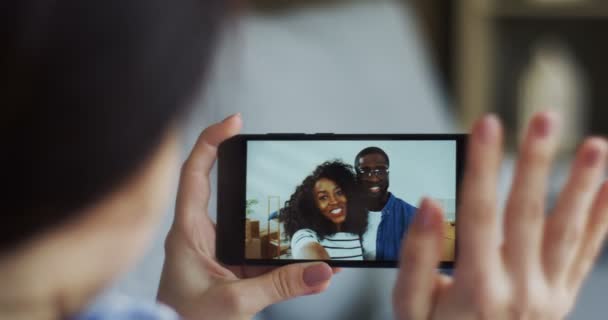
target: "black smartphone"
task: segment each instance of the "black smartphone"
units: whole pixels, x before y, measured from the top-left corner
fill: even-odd
[[[466,135],[456,134],[272,134],[238,135],[221,144],[218,151],[218,203],[216,250],[219,261],[229,265],[278,265],[320,259],[335,267],[397,267],[401,243],[413,222],[420,200],[424,197],[430,197],[442,205],[444,213],[444,245],[440,268],[451,269],[456,261],[458,186],[463,172]]]

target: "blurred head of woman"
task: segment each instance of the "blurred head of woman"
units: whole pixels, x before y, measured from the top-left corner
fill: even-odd
[[[0,282],[12,288],[9,297],[1,292],[2,306],[34,301],[61,301],[66,312],[80,307],[119,273],[131,265],[149,241],[171,194],[172,181],[178,177],[177,122],[202,85],[227,7],[222,0],[126,0],[80,1],[6,0],[0,6],[0,102],[0,135],[2,142],[2,180],[5,186],[2,204],[5,213],[0,228]]]

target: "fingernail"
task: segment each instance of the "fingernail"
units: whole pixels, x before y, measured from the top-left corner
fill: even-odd
[[[241,113],[237,113],[233,114],[225,118],[222,122],[230,120],[230,119],[238,117],[239,118],[241,117]]]
[[[498,133],[499,121],[497,117],[492,114],[484,116],[481,122],[477,128],[477,135],[482,143],[490,143],[496,140]]]
[[[539,138],[544,138],[550,135],[553,130],[554,126],[554,121],[555,115],[551,112],[546,112],[541,114],[535,118],[532,127],[534,135]]]
[[[590,148],[590,150],[587,150],[586,155],[585,153],[584,160],[585,164],[589,167],[593,167],[598,165],[601,160],[603,155],[604,155],[604,151],[606,148],[606,143],[602,140],[597,139],[599,140],[596,142],[592,142],[593,144]]]
[[[332,269],[328,265],[324,263],[319,263],[306,267],[303,274],[303,280],[305,284],[309,287],[315,287],[327,281],[332,277],[333,273]]]
[[[597,149],[593,149],[589,151],[585,157],[585,161],[587,166],[592,167],[596,166],[599,161],[600,157],[600,151]]]

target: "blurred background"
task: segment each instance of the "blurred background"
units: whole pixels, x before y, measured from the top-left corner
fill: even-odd
[[[184,158],[203,127],[234,112],[243,112],[245,133],[289,132],[382,133],[449,133],[467,131],[474,119],[486,112],[495,112],[505,120],[509,151],[514,152],[522,123],[537,109],[555,108],[564,114],[565,129],[562,149],[551,180],[550,201],[554,199],[567,175],[567,162],[583,135],[608,133],[608,90],[603,88],[608,81],[608,46],[604,32],[608,26],[608,2],[604,0],[368,0],[256,0],[241,8],[242,14],[228,23],[212,75],[184,128],[183,142]],[[330,289],[321,295],[297,299],[268,308],[259,315],[258,319],[392,319],[391,294],[396,271],[385,269],[347,269],[336,276]],[[154,300],[163,259],[163,241],[172,219],[171,209],[153,247],[142,262],[111,290]],[[608,268],[604,259],[600,261],[583,290],[576,308],[569,319],[605,319],[605,297],[608,290]],[[504,164],[500,189],[501,199],[505,200],[513,165],[510,154]],[[215,216],[215,204],[212,200],[211,211]]]

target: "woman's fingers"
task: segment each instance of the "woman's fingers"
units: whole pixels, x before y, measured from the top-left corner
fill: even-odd
[[[418,319],[425,320],[429,318],[433,303],[433,297],[439,274],[436,269],[441,256],[443,227],[442,210],[438,205],[430,200],[424,199],[421,204],[412,227],[407,233],[401,256],[400,268],[396,285],[393,294],[393,304],[397,318],[414,320]]]
[[[470,276],[487,276],[496,270],[495,266],[499,263],[499,233],[497,219],[497,186],[499,169],[502,158],[502,128],[497,118],[489,114],[476,123],[469,141],[466,169],[462,186],[460,197],[461,204],[458,211],[458,266],[455,277],[459,277],[459,272],[470,281]]]
[[[458,260],[453,281],[431,272],[429,251],[423,248],[424,241],[420,239],[418,217],[406,240],[404,256],[394,297],[396,312],[401,319],[459,318],[466,319],[485,318],[520,319],[560,319],[569,312],[575,301],[575,294],[601,248],[608,229],[608,182],[604,183],[598,194],[598,187],[604,178],[608,152],[608,143],[598,137],[587,140],[579,150],[568,181],[551,216],[545,216],[545,198],[550,167],[558,145],[557,119],[550,113],[541,113],[534,117],[521,149],[513,184],[505,212],[504,247],[500,248],[500,231],[497,221],[497,199],[496,192],[501,153],[502,132],[498,121],[492,116],[486,117],[477,123],[469,140],[467,165],[459,199],[458,218]]]
[[[608,228],[608,182],[604,182],[600,190],[596,196],[592,211],[587,224],[585,235],[577,256],[574,261],[574,264],[569,272],[568,289],[574,292],[578,291],[582,282],[591,269],[595,261],[603,246]]]
[[[552,162],[555,155],[558,143],[558,121],[556,113],[544,112],[534,116],[531,122],[524,140],[521,146],[514,179],[506,207],[504,225],[505,232],[504,247],[504,256],[507,270],[511,272],[514,279],[521,283],[530,283],[527,278],[536,276],[542,271],[540,255],[542,242],[542,235],[545,217],[545,198],[548,178]]]
[[[221,142],[239,133],[243,121],[238,114],[229,117],[224,120],[205,129],[199,137],[189,156],[182,167],[177,198],[174,222],[165,242],[165,247],[171,247],[176,240],[179,246],[184,247],[184,239],[189,247],[214,257],[215,252],[215,226],[207,214],[208,203],[211,191],[209,175],[216,159],[217,149]]]
[[[194,146],[189,156],[182,167],[177,203],[176,220],[184,219],[183,215],[188,215],[188,213],[199,214],[206,211],[210,194],[210,189],[209,174],[215,162],[219,144],[225,140],[239,133],[242,125],[242,121],[238,113],[229,117],[222,121],[207,128],[202,132]]]
[[[596,193],[605,173],[606,157],[608,146],[604,140],[599,138],[590,138],[582,145],[577,154],[569,179],[560,196],[553,213],[549,218],[545,226],[545,234],[543,242],[543,254],[545,271],[550,283],[562,285],[562,281],[567,281],[567,274],[573,263],[585,235],[589,214]]]

